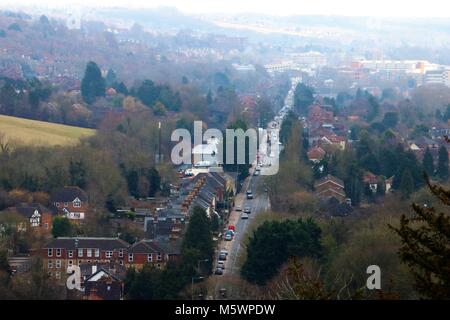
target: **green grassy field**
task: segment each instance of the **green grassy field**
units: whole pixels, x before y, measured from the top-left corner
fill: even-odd
[[[58,124],[20,118],[0,115],[0,134],[4,134],[9,141],[19,144],[37,145],[42,146],[69,145],[73,145],[78,143],[82,137],[87,137],[95,134],[95,130],[72,126]]]

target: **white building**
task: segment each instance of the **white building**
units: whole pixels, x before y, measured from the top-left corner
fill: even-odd
[[[450,87],[450,69],[446,69],[442,68],[442,69],[426,71],[424,79],[425,84],[441,84]]]
[[[195,146],[192,150],[193,161],[194,167],[199,168],[205,168],[213,166],[217,166],[219,162],[217,158],[218,154],[218,149],[220,142],[220,140],[216,138],[211,138],[213,139],[208,139],[206,144],[199,144]]]

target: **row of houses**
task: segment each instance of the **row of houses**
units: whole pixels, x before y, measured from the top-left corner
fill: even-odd
[[[227,188],[229,182],[218,173],[207,172],[198,174],[194,176],[181,178],[178,184],[172,186],[171,197],[164,203],[164,207],[150,208],[144,208],[145,214],[143,226],[145,235],[143,239],[130,244],[118,238],[80,237],[66,237],[51,239],[39,252],[46,272],[63,285],[69,276],[66,271],[77,265],[81,271],[80,278],[83,299],[119,299],[123,297],[123,281],[126,270],[131,267],[139,270],[146,264],[150,264],[157,268],[164,268],[168,262],[176,263],[180,260],[182,239],[193,209],[197,206],[205,210],[208,216],[219,215],[219,206],[223,205]],[[139,207],[133,210],[140,211]]]

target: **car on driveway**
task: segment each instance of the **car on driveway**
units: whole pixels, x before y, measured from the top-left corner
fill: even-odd
[[[242,211],[242,207],[240,206],[236,206],[235,209],[235,211]]]
[[[243,212],[247,214],[250,214],[251,212],[251,211],[250,207],[245,207]]]
[[[215,269],[215,275],[223,275],[224,270],[222,268],[218,267]]]
[[[228,255],[228,251],[226,249],[222,249],[220,252],[220,254],[223,254]]]
[[[244,212],[244,213],[241,214],[241,219],[248,219],[249,218],[248,214]]]
[[[247,193],[247,199],[253,199],[253,194],[251,193]]]
[[[220,268],[225,269],[225,262],[223,261],[218,261],[217,263],[217,267]]]
[[[223,261],[227,259],[227,255],[222,253],[220,254],[219,255],[218,260],[221,261]]]

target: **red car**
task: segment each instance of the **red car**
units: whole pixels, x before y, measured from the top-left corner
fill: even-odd
[[[231,225],[228,227],[228,230],[233,230],[231,231],[235,232],[235,226]]]

